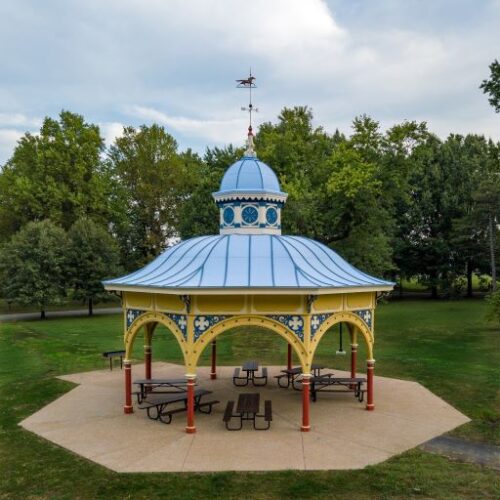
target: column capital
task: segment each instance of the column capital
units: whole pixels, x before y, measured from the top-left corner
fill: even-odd
[[[188,381],[194,381],[196,379],[197,375],[195,374],[191,374],[187,373],[189,374],[185,374],[186,379],[188,379]]]
[[[124,367],[131,367],[131,360],[127,359],[124,359],[123,362]]]
[[[367,362],[367,366],[374,366],[375,362],[375,359],[369,359],[365,362]]]
[[[351,346],[352,349],[357,349],[359,345],[359,344],[356,343],[352,343]]]

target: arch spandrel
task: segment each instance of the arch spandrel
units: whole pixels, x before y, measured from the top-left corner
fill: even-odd
[[[135,337],[141,328],[153,323],[161,324],[167,328],[175,337],[180,347],[184,357],[185,363],[187,366],[187,358],[189,351],[187,348],[187,343],[184,338],[183,333],[177,325],[175,321],[165,314],[160,312],[147,311],[140,315],[133,321],[125,332],[124,336],[125,350],[126,352],[125,359],[130,359]],[[145,335],[150,335],[147,331]]]
[[[367,359],[373,359],[373,350],[374,338],[373,333],[371,330],[360,316],[354,312],[346,311],[328,314],[316,331],[312,332],[310,344],[310,355],[314,356],[316,350],[323,335],[334,325],[341,322],[347,323],[356,328],[363,336],[365,340],[367,348]]]
[[[264,315],[236,315],[225,318],[209,328],[194,342],[191,361],[191,365],[196,366],[201,355],[205,347],[218,336],[229,329],[241,326],[258,326],[275,332],[291,344],[297,355],[304,371],[309,372],[312,359],[308,355],[303,341],[291,330],[277,320]]]

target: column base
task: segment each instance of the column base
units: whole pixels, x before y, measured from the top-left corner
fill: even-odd
[[[302,433],[303,432],[309,432],[311,428],[310,426],[304,426],[302,425],[300,429]]]
[[[186,433],[191,434],[196,433],[196,427],[190,427],[186,426],[185,431],[186,429]]]
[[[210,375],[210,379],[213,380],[217,379],[217,374],[215,373],[211,373]]]
[[[366,410],[369,411],[373,411],[375,409],[375,405],[373,404],[366,404]]]
[[[124,409],[124,413],[127,414],[131,414],[135,411],[133,411],[133,407],[131,406],[126,406],[126,405],[122,408]]]

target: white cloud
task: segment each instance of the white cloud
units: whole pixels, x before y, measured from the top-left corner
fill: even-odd
[[[21,126],[30,128],[34,127],[38,127],[42,124],[42,120],[37,117],[28,117],[24,114],[20,113],[0,113],[0,126],[14,126],[19,127]]]
[[[105,142],[106,146],[110,146],[114,142],[116,138],[123,136],[123,130],[124,124],[117,122],[106,122],[104,123],[100,123],[99,126],[100,130]]]
[[[0,165],[9,158],[12,154],[17,142],[24,134],[24,133],[18,130],[12,129],[0,129]]]

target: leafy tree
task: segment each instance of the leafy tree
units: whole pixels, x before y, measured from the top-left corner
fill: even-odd
[[[104,299],[107,295],[101,283],[103,279],[119,275],[119,252],[117,244],[111,235],[102,227],[94,223],[91,219],[83,218],[75,222],[69,231],[68,265],[70,270],[70,281],[73,292],[73,298],[87,302],[89,316],[93,314],[93,305],[99,300]]]
[[[110,178],[100,159],[103,148],[103,141],[97,126],[85,122],[82,116],[66,111],[61,111],[58,121],[48,117],[44,121],[38,136],[27,133],[21,138],[11,158],[3,168],[0,177],[0,233],[7,237],[17,231],[27,222],[49,219],[67,230],[79,217],[86,216],[104,224],[110,218],[108,199],[111,191]]]
[[[177,144],[173,137],[167,133],[163,127],[152,125],[138,128],[126,127],[122,136],[110,148],[107,161],[118,183],[117,198],[117,205],[123,209],[122,216],[114,228],[119,238],[124,265],[129,269],[134,269],[144,264],[157,255],[174,239],[178,236],[179,211],[190,190],[200,162],[198,156],[189,151],[181,154],[177,153]]]
[[[41,314],[41,319],[45,319],[45,313],[47,305],[59,303],[64,296],[67,284],[67,236],[64,230],[48,220],[28,223],[3,246],[0,253],[0,273],[3,296],[10,300],[25,304],[33,304],[39,307]]]
[[[489,67],[490,71],[490,75],[489,79],[484,79],[480,86],[483,91],[483,93],[489,95],[488,100],[490,104],[495,110],[496,113],[500,112],[500,64],[498,60],[494,60]]]

